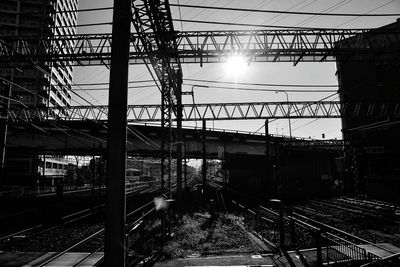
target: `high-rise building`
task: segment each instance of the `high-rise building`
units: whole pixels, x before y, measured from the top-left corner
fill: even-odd
[[[45,49],[39,45],[39,39],[44,39],[59,36],[74,35],[76,31],[78,0],[2,0],[0,3],[0,39],[4,40],[11,47],[18,50],[16,43],[13,38],[30,36],[31,41],[27,42],[31,49]],[[47,62],[39,62],[40,69],[30,64],[25,64],[4,68],[0,68],[0,74],[4,78],[10,80],[24,88],[35,93],[31,93],[21,88],[15,86],[12,88],[11,97],[22,102],[29,107],[42,107],[69,106],[71,102],[72,67],[70,63],[66,62],[59,62],[55,63]],[[0,84],[0,93],[6,94],[8,85]],[[58,45],[52,41],[47,45]]]
[[[29,51],[37,51],[41,53],[46,53],[48,48],[56,46],[62,48],[60,53],[73,52],[68,50],[73,44],[67,45],[55,42],[53,37],[70,35],[74,35],[76,31],[78,0],[0,0],[0,40],[6,43],[8,47],[21,53],[24,47],[29,47]],[[0,112],[5,114],[8,99],[12,99],[10,109],[17,109],[27,107],[48,107],[71,106],[71,92],[73,68],[71,62],[39,62],[32,58],[23,63],[14,63],[10,61],[8,65],[0,65]],[[43,169],[47,168],[46,157],[17,149],[8,148],[5,154],[5,173],[7,178],[1,181],[5,184],[31,185],[48,177],[50,172]],[[65,160],[54,158],[52,167],[57,166],[62,166]],[[61,168],[58,172],[65,172],[65,168]],[[16,42],[19,38],[25,42]],[[8,133],[2,127],[1,131]]]

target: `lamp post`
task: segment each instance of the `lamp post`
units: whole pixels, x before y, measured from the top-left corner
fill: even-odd
[[[291,124],[289,110],[288,108],[288,116],[289,130],[290,140],[292,139],[292,135]],[[289,98],[288,93],[284,90],[280,90],[282,91],[275,91],[275,93],[285,93],[288,106],[289,108]]]

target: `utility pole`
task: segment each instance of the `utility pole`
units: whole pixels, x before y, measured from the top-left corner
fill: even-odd
[[[126,130],[127,108],[127,96],[129,64],[130,33],[131,9],[131,1],[127,0],[114,0],[113,15],[111,56],[110,79],[109,101],[107,158],[107,202],[106,219],[105,242],[105,266],[110,267],[115,266],[126,267],[125,234],[126,208],[125,182],[126,168],[126,142],[127,134]]]

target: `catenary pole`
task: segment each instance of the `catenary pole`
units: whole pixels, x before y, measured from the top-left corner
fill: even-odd
[[[114,0],[113,16],[110,77],[109,103],[108,124],[107,175],[107,204],[106,219],[105,242],[105,266],[109,267],[114,266],[124,267],[126,265],[125,260],[125,222],[126,218],[125,185],[126,159],[126,140],[127,136],[126,129],[128,77],[130,35],[131,1],[127,0]]]

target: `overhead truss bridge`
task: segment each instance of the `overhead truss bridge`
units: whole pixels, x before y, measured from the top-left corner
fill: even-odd
[[[362,29],[344,29],[292,30],[278,29],[280,30],[230,31],[198,31],[176,32],[173,40],[177,50],[164,51],[170,58],[179,58],[180,63],[215,63],[224,62],[233,53],[239,53],[256,62],[292,62],[296,64],[300,62],[336,61],[358,55],[399,54],[400,48],[393,46],[400,38],[400,31],[377,29],[372,30]],[[3,65],[11,63],[26,62],[25,56],[38,62],[70,62],[74,65],[109,65],[111,57],[111,34],[90,34],[70,36],[59,36],[52,38],[41,38],[25,36],[13,37],[1,37],[0,42],[0,63]],[[144,47],[140,41],[141,34],[131,33],[130,64],[142,64],[146,61],[150,63],[149,49],[157,52],[160,48],[153,43],[154,47]],[[155,39],[150,36],[155,32],[145,35],[150,39]]]
[[[349,102],[331,101],[315,102],[306,101],[302,102],[259,102],[237,103],[213,103],[190,105],[183,105],[183,121],[210,120],[274,119],[289,118],[338,118],[345,117],[396,118],[400,116],[400,103],[381,103]],[[29,109],[9,110],[8,115],[9,122],[15,122],[26,121],[24,122],[39,121],[57,120],[68,121],[83,121],[87,120],[100,121],[106,121],[108,118],[108,106],[75,106],[71,107],[47,108],[35,108]],[[161,105],[129,105],[127,108],[127,122],[156,122],[161,121]]]

